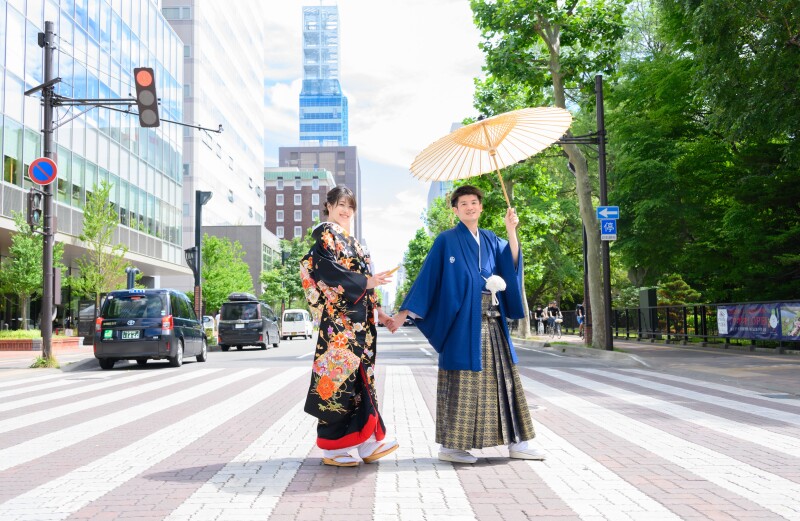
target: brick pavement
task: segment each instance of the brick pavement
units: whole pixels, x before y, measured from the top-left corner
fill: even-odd
[[[545,462],[509,460],[504,446],[474,452],[480,459],[476,465],[455,465],[437,460],[434,439],[436,368],[413,342],[395,342],[382,352],[415,353],[422,361],[378,366],[379,398],[390,436],[396,436],[401,448],[377,463],[352,469],[321,466],[313,419],[301,411],[308,380],[308,359],[293,366],[207,369],[204,364],[189,364],[179,369],[157,368],[105,371],[51,372],[29,371],[0,379],[0,520],[13,521],[134,519],[175,521],[347,519],[406,520],[541,520],[800,519],[800,400],[775,396],[764,390],[699,378],[697,372],[674,374],[655,372],[638,364],[588,363],[577,358],[536,355],[520,368],[537,432],[535,443],[549,453]]]

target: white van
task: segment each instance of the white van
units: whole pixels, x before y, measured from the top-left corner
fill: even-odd
[[[281,324],[281,339],[287,339],[296,336],[301,336],[304,338],[310,338],[313,334],[313,324],[310,313],[306,310],[300,309],[288,309],[283,312]]]

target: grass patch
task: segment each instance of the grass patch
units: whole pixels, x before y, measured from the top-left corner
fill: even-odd
[[[9,339],[13,340],[28,339],[41,339],[41,330],[8,330],[6,331],[0,331],[0,339]]]
[[[45,358],[39,355],[34,362],[28,367],[33,368],[60,368],[60,365],[56,358],[54,357]]]

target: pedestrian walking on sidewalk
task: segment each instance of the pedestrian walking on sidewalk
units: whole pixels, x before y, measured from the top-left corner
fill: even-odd
[[[438,459],[459,463],[473,463],[478,460],[468,450],[507,444],[511,458],[542,460],[545,456],[543,452],[529,445],[535,433],[524,392],[516,366],[517,358],[507,329],[506,318],[525,318],[522,290],[523,262],[516,234],[519,219],[511,207],[504,216],[508,240],[499,239],[493,232],[478,227],[483,195],[477,188],[468,185],[457,188],[451,196],[452,210],[461,222],[437,237],[415,281],[396,315],[390,319],[389,329],[393,331],[410,315],[439,355],[436,418],[436,442],[441,444]]]
[[[387,441],[384,422],[379,411],[374,376],[376,353],[376,299],[374,288],[391,281],[389,272],[372,274],[369,255],[350,233],[350,223],[356,212],[356,200],[350,188],[339,186],[328,191],[324,211],[331,221],[322,223],[313,230],[314,245],[301,262],[301,275],[303,287],[312,312],[320,324],[309,389],[304,411],[318,419],[317,444],[323,451],[323,463],[335,466],[356,466],[361,462],[370,463],[398,449],[396,441]],[[378,307],[378,320],[385,323],[389,317]],[[359,459],[350,452],[357,448]]]

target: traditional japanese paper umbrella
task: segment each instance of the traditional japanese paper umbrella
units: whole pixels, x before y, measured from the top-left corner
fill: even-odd
[[[523,160],[547,148],[564,135],[571,123],[571,114],[564,109],[553,107],[538,107],[517,110],[500,114],[457,129],[425,148],[415,159],[410,168],[412,175],[424,181],[441,181],[461,179],[495,171],[499,177],[507,205],[511,204],[500,174],[501,169]]]

